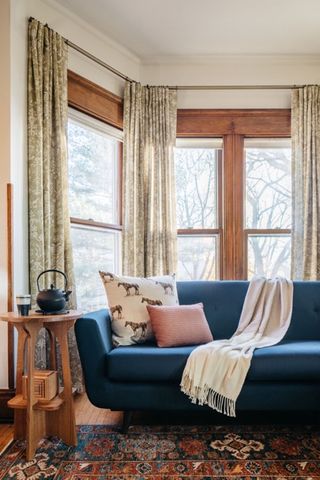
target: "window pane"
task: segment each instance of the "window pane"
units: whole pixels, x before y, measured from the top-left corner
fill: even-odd
[[[246,168],[246,227],[254,229],[270,229],[279,228],[286,229],[291,227],[291,148],[245,148]]]
[[[178,238],[178,271],[177,276],[178,280],[211,280],[217,278],[217,236],[180,235]]]
[[[116,232],[90,228],[81,227],[73,225],[71,231],[72,237],[74,264],[78,307],[85,312],[91,311],[106,307],[106,298],[104,290],[99,274],[99,270],[118,272],[118,266],[120,239],[120,234]]]
[[[217,161],[218,149],[212,148],[175,148],[175,155],[176,178],[177,200],[177,229],[204,228],[215,228],[217,225]]]
[[[69,193],[70,215],[77,218],[90,219],[99,222],[114,224],[118,223],[117,219],[118,215],[117,182],[118,142],[114,139],[103,133],[71,119],[69,119],[68,126],[68,152],[69,174]]]
[[[277,276],[282,276],[290,278],[291,241],[290,235],[249,235],[248,240],[248,276],[249,280],[254,274],[263,275],[269,278]]]

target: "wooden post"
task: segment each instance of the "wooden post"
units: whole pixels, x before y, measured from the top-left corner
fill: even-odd
[[[14,309],[14,271],[13,248],[14,237],[13,228],[13,185],[10,183],[7,184],[7,308],[8,312],[12,312]],[[14,334],[12,325],[8,324],[8,384],[9,390],[14,390]]]

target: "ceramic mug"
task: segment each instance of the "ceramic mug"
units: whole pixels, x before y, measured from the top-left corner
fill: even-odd
[[[31,306],[31,296],[30,294],[26,294],[24,295],[17,295],[16,298],[16,303],[18,311],[18,314],[22,316],[28,316]]]

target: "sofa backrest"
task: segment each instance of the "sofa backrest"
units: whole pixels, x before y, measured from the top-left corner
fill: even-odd
[[[186,281],[177,283],[180,304],[190,304],[202,302],[204,305],[205,313],[211,330],[215,339],[228,338],[235,332],[238,324],[245,296],[248,288],[249,282],[245,281]],[[305,340],[320,339],[320,282],[300,282],[294,282],[293,306],[293,310],[291,322],[289,329],[284,340]]]

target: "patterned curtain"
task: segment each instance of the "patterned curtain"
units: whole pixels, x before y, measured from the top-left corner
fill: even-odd
[[[292,93],[292,128],[293,190],[292,194],[293,202],[292,254],[292,275],[293,279],[310,280],[320,280],[320,274],[320,86],[307,86],[306,87],[294,89]]]
[[[175,174],[173,152],[176,135],[176,91],[172,91],[165,87],[156,87],[142,86],[138,83],[127,82],[125,89],[124,104],[124,155],[123,178],[123,274],[138,276],[147,276],[173,273],[176,269],[176,247]]]
[[[29,24],[28,65],[28,144],[29,210],[29,277],[31,294],[34,302],[37,291],[36,286],[36,278],[43,270],[54,268],[64,271],[69,279],[69,286],[74,290],[74,281],[68,205],[67,137],[67,48],[62,37],[36,20],[31,20]],[[69,331],[70,360],[75,390],[81,391],[83,387],[82,375],[74,332]],[[41,331],[37,349],[36,361],[38,368],[46,368],[48,352],[46,331]],[[47,279],[62,287],[60,276]],[[76,300],[74,294],[69,305],[74,307]]]

